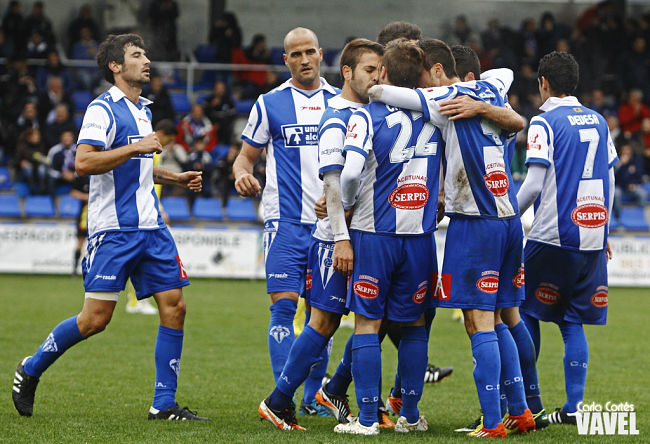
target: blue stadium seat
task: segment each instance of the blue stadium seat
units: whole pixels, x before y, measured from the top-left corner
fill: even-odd
[[[284,65],[284,57],[283,59],[284,49],[281,47],[272,47],[270,51],[270,56],[271,64],[276,65]]]
[[[192,212],[195,218],[219,221],[223,219],[221,204],[219,200],[215,198],[196,198],[193,205],[193,210]]]
[[[250,221],[252,222],[257,221],[257,212],[254,204],[251,199],[237,198],[232,198],[228,200],[226,207],[226,214],[229,220],[244,221]]]
[[[184,115],[189,113],[191,108],[191,104],[188,97],[185,93],[179,93],[171,92],[170,97],[172,104],[176,113]]]
[[[649,231],[650,227],[647,222],[645,217],[644,208],[640,207],[623,207],[621,210],[620,218],[619,222],[625,229],[630,230]]]
[[[4,167],[0,167],[0,190],[7,190],[11,189],[13,185],[11,179],[10,174],[8,168]]]
[[[48,195],[36,195],[34,196],[27,196],[25,199],[25,213],[27,217],[55,217],[55,211],[54,204],[51,197]]]
[[[72,92],[71,97],[74,104],[74,111],[82,112],[85,111],[90,102],[94,99],[92,92],[85,90],[77,90]]]
[[[212,158],[213,158],[213,162],[216,164],[218,160],[219,160],[227,155],[230,149],[230,145],[226,144],[217,144],[213,149],[211,152]]]
[[[189,206],[186,198],[178,196],[169,196],[162,198],[161,202],[163,209],[167,214],[172,221],[177,220],[185,220],[191,218]]]
[[[73,118],[75,125],[78,131],[81,127],[83,122],[83,115],[75,115]]]
[[[609,223],[609,229],[610,231],[614,231],[618,229],[621,226],[619,222],[615,217],[611,217]]]
[[[645,190],[647,194],[647,202],[650,203],[650,182],[644,182],[643,185],[642,185]]]
[[[202,104],[204,104],[203,103],[207,97],[211,95],[211,93],[203,93],[196,95],[195,102],[195,103]]]
[[[78,199],[69,195],[65,195],[60,198],[58,204],[58,213],[60,217],[65,218],[76,218],[80,210],[81,206],[81,201]]]
[[[323,59],[325,63],[329,66],[332,66],[334,62],[336,57],[341,50],[340,48],[331,48],[329,49],[325,49],[323,52]]]
[[[22,217],[19,200],[17,196],[12,194],[8,194],[4,195],[0,195],[0,217]]]
[[[29,195],[30,195],[30,191],[29,186],[27,183],[23,182],[18,182],[14,183],[14,191],[17,196],[21,198],[23,198]]]
[[[212,44],[199,44],[195,49],[194,53],[198,62],[203,63],[212,63],[216,62],[217,46]]]
[[[237,113],[245,115],[249,114],[255,102],[254,100],[235,100],[234,104],[236,109]]]

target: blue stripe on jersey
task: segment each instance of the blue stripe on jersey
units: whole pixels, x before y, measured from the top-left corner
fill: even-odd
[[[320,176],[329,171],[337,170],[341,171],[343,169],[343,165],[339,165],[337,164],[335,165],[330,165],[320,168],[319,172]]]
[[[252,133],[252,137],[254,137],[257,131],[260,126],[262,121],[261,116],[262,115],[261,111],[261,107],[258,100],[257,102],[256,100],[255,104],[257,115],[261,118],[258,118],[258,120]],[[257,147],[258,144],[253,145]]]
[[[339,123],[331,122],[333,123],[329,123],[323,127],[320,128],[319,132],[319,136],[325,131],[329,129],[339,129],[345,133],[347,128],[343,125]]]
[[[352,151],[356,152],[366,157],[368,156],[368,153],[364,150],[357,147],[346,145],[343,152]]]
[[[82,144],[86,144],[94,146],[100,146],[105,148],[105,146],[104,142],[96,140],[90,139],[82,139],[77,141],[77,145]]]
[[[422,107],[424,117],[426,121],[430,121],[431,119],[429,108],[427,102],[427,100],[422,93],[419,88],[416,88],[415,90],[419,96]]]
[[[93,106],[99,106],[103,108],[106,112],[108,114],[109,120],[109,125],[106,131],[106,134],[109,134],[111,130],[114,123],[114,121],[113,114],[105,103],[101,102],[93,102],[89,105],[88,109],[89,108]],[[101,145],[104,146],[103,142]]]
[[[115,186],[115,206],[120,227],[138,227],[139,223],[139,217],[137,209],[136,192],[139,187],[140,165],[140,159],[133,158],[113,169],[113,174]]]
[[[241,138],[244,141],[248,143],[252,146],[258,148],[264,148],[268,145],[265,143],[258,143],[251,139],[247,137],[242,135]]]

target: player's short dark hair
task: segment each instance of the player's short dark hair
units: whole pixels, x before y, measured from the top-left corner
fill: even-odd
[[[387,77],[392,85],[410,88],[414,88],[419,80],[423,66],[424,55],[422,50],[415,44],[402,39],[401,41],[392,42],[386,47],[382,61],[382,65],[386,67],[387,73]]]
[[[144,42],[141,36],[134,34],[121,34],[117,35],[111,34],[103,41],[99,47],[96,58],[99,67],[105,80],[114,85],[114,78],[113,73],[107,65],[111,62],[115,62],[123,65],[124,61],[125,48],[130,45],[140,48],[146,49]]]
[[[579,79],[579,65],[573,56],[568,53],[554,51],[542,57],[539,63],[538,72],[538,79],[545,77],[549,83],[550,89],[556,94],[572,95],[577,86]]]
[[[154,131],[161,131],[166,135],[176,135],[177,133],[177,128],[176,126],[171,119],[161,119],[155,126]]]
[[[443,66],[443,70],[446,76],[450,79],[457,76],[456,71],[456,67],[454,57],[448,45],[442,40],[427,38],[418,41],[418,46],[424,51],[424,66],[427,70],[437,63],[439,63]]]
[[[343,75],[342,70],[343,66],[349,66],[354,71],[362,55],[367,52],[373,52],[380,56],[382,56],[384,52],[383,46],[378,43],[372,41],[364,38],[356,38],[346,44],[342,51],[340,59],[340,67],[341,75]]]
[[[422,32],[421,29],[418,25],[402,21],[390,22],[382,28],[377,38],[378,43],[385,46],[391,41],[400,38],[405,38],[409,40],[420,40]]]
[[[468,46],[458,45],[451,46],[451,51],[455,61],[456,71],[461,80],[464,80],[468,73],[473,73],[476,80],[479,80],[481,71],[480,62],[478,56],[474,50]]]

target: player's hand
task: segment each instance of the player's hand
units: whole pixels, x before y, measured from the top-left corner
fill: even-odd
[[[235,187],[237,191],[241,196],[246,197],[257,197],[262,190],[258,180],[250,173],[246,173],[235,179]]]
[[[439,193],[438,198],[436,216],[437,223],[440,223],[443,218],[444,218],[445,214],[445,208],[444,193]]]
[[[486,104],[482,101],[473,99],[466,95],[462,95],[447,101],[441,102],[439,110],[442,115],[448,116],[448,120],[455,120],[465,118],[470,118],[482,113]]]
[[[156,133],[154,132],[144,137],[134,144],[137,146],[137,151],[139,154],[158,153],[162,153],[162,146],[160,142]]]
[[[610,245],[609,240],[607,240],[606,251],[606,253],[607,261],[611,260],[613,256],[613,253]]]
[[[181,186],[195,192],[200,192],[202,189],[202,171],[186,171],[178,175],[178,181]]]
[[[314,207],[317,218],[322,219],[324,219],[328,216],[325,196],[324,193],[320,198],[316,200]]]
[[[383,90],[381,86],[382,85],[373,85],[370,89],[369,87],[368,94],[369,98],[373,100],[374,101],[378,101],[381,97]]]
[[[333,266],[336,271],[346,276],[352,275],[354,253],[351,244],[349,240],[336,241],[333,254]]]

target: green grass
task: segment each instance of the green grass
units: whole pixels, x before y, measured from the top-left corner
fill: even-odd
[[[0,441],[25,443],[96,442],[118,443],[141,442],[175,442],[260,443],[311,442],[328,443],[361,441],[366,442],[467,442],[468,438],[453,432],[454,428],[465,425],[475,419],[479,409],[472,377],[472,363],[468,339],[461,324],[451,321],[449,311],[441,309],[435,321],[430,342],[430,361],[455,367],[454,374],[442,383],[427,386],[419,408],[431,424],[429,432],[402,436],[384,430],[377,438],[340,436],[333,433],[334,421],[330,418],[297,417],[308,432],[281,432],[258,420],[257,405],[273,388],[266,341],[269,312],[264,283],[259,281],[195,280],[185,291],[188,307],[178,401],[213,419],[207,423],[150,422],[145,419],[153,391],[153,348],[157,330],[157,316],[126,315],[122,299],[106,332],[72,347],[44,376],[37,390],[34,417],[25,419],[16,413],[9,396],[14,369],[19,359],[32,353],[57,323],[77,312],[83,301],[81,279],[68,277],[0,275],[0,369],[5,395],[0,397]],[[610,442],[650,442],[650,393],[648,389],[649,347],[645,336],[650,313],[647,289],[616,289],[610,291],[610,314],[608,327],[586,327],[591,353],[585,401],[627,401],[635,404],[640,436],[578,437],[575,427],[555,426],[531,435],[509,438],[509,440],[545,443],[605,441]],[[539,371],[544,403],[549,411],[564,403],[563,350],[561,337],[555,325],[543,325]],[[390,388],[396,364],[396,349],[386,341],[382,354],[384,397]],[[342,329],[336,334],[329,371],[334,372],[350,330]]]

